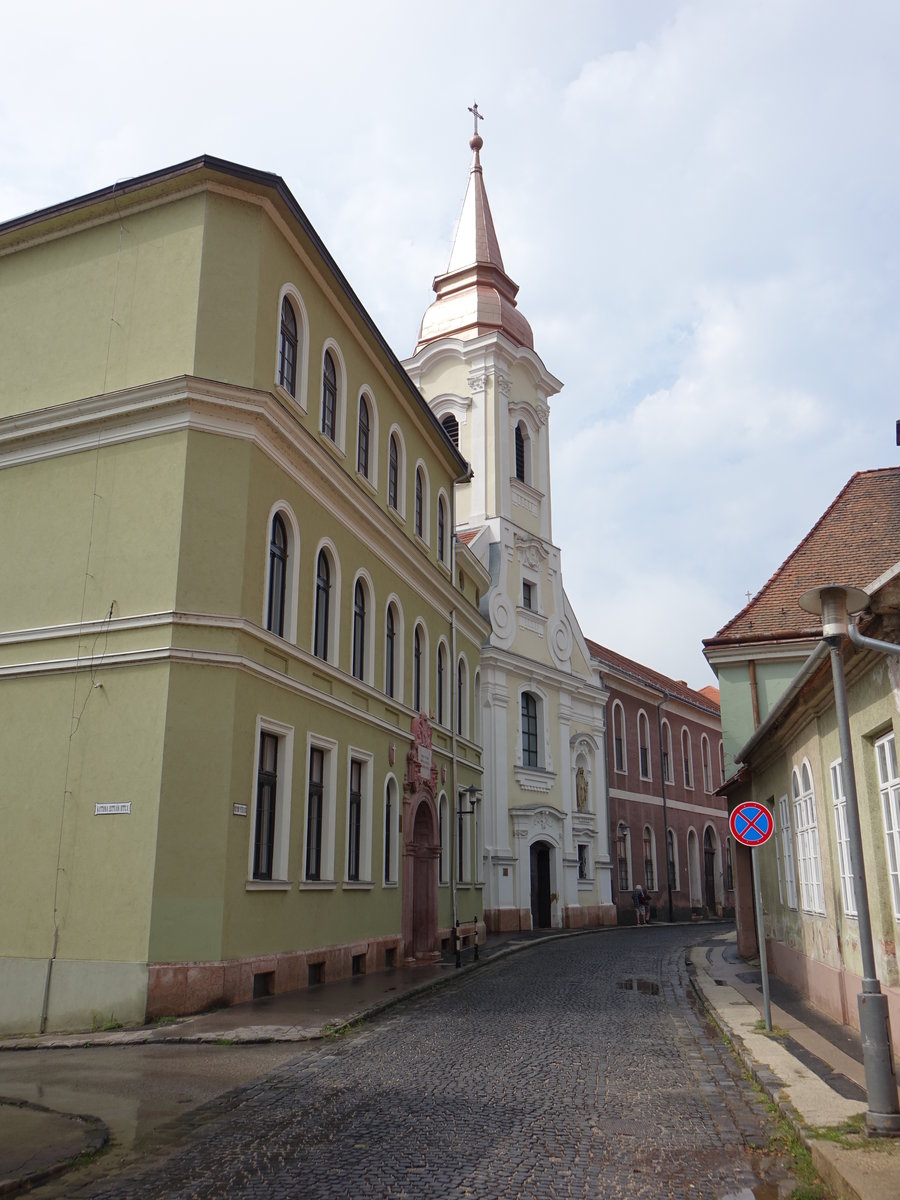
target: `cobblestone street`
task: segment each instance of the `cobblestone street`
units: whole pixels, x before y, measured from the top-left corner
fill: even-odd
[[[105,1181],[94,1173],[67,1176],[63,1195],[106,1198],[213,1197],[370,1197],[442,1198],[715,1198],[777,1195],[773,1183],[785,1172],[766,1149],[772,1129],[763,1107],[731,1056],[694,1007],[684,959],[686,947],[704,939],[702,929],[649,927],[552,941],[494,963],[299,1056],[266,1078],[192,1112],[141,1149],[144,1157]]]

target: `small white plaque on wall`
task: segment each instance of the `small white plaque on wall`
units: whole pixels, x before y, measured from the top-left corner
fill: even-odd
[[[234,803],[233,806],[233,815],[245,817],[248,815],[248,806],[245,804]]]
[[[95,804],[95,815],[130,814],[131,810],[131,802],[125,802],[123,803],[99,803]]]

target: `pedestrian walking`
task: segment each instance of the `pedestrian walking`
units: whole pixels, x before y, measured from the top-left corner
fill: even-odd
[[[637,883],[633,891],[632,896],[638,925],[644,925],[648,923],[649,909],[649,897],[641,884]]]

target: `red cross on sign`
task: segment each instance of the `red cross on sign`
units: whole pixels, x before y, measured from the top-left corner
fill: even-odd
[[[767,842],[774,832],[774,820],[771,811],[765,806],[756,802],[744,802],[736,807],[731,814],[729,823],[731,831],[736,840],[744,846],[757,847]]]

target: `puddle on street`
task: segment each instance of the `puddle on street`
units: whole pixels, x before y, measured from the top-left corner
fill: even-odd
[[[622,990],[635,991],[642,994],[649,995],[660,995],[660,986],[655,982],[643,979],[629,978],[617,982],[617,987]]]

